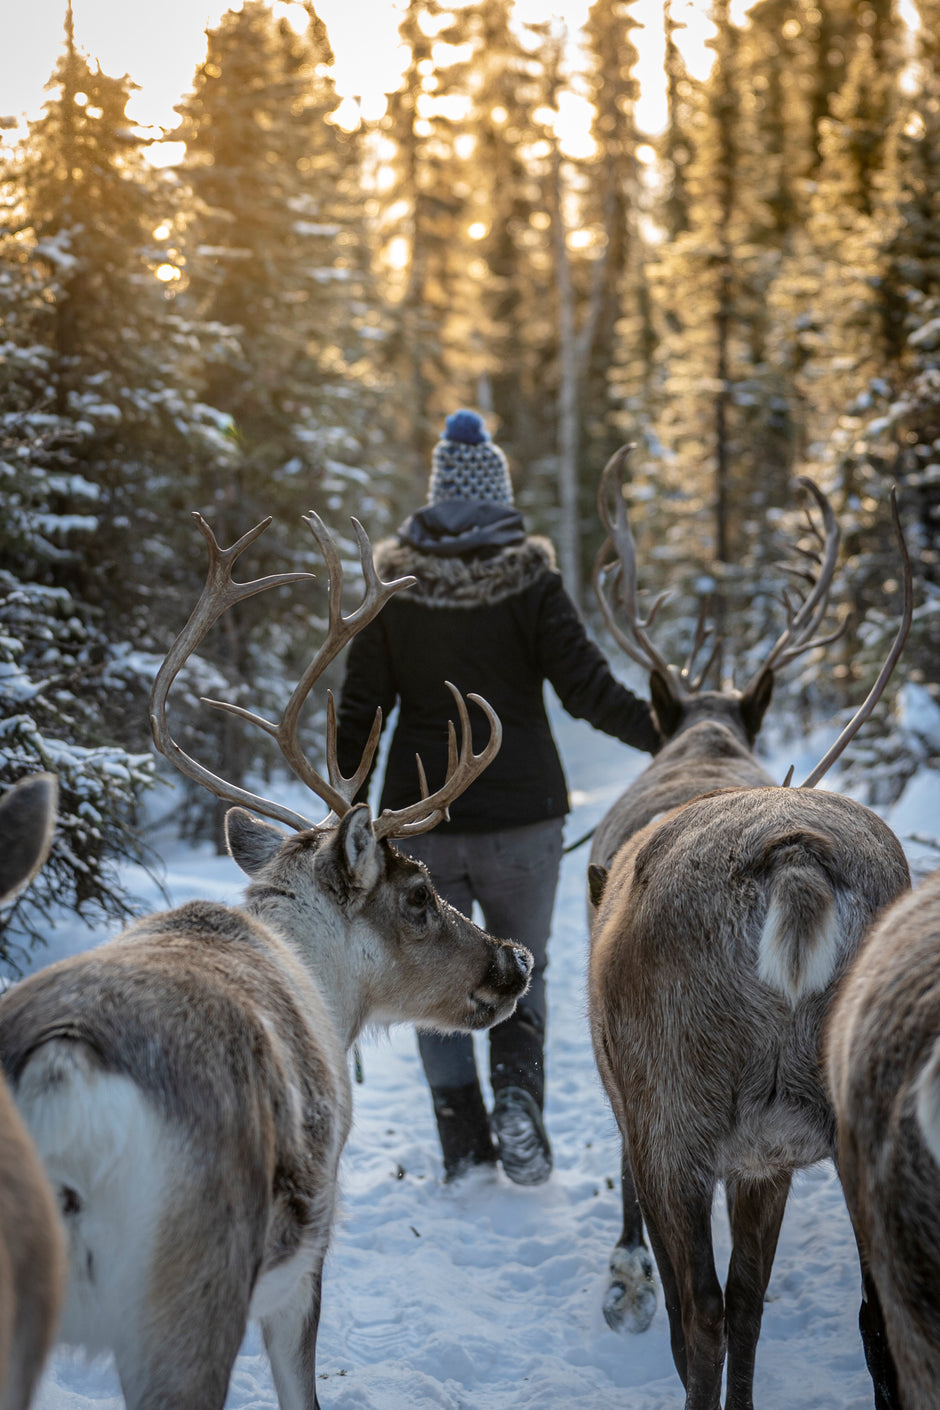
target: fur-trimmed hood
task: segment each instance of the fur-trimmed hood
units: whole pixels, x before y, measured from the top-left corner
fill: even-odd
[[[385,539],[375,545],[374,554],[376,567],[381,577],[386,580],[412,574],[418,581],[403,594],[428,606],[451,607],[473,607],[497,603],[527,588],[543,573],[556,570],[556,556],[551,540],[540,536],[526,536],[521,543],[501,548],[494,552],[456,557],[443,557],[421,551],[394,538]]]

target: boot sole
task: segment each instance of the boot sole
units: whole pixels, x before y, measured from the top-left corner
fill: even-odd
[[[527,1104],[519,1100],[503,1106],[498,1104],[491,1119],[491,1123],[504,1173],[512,1182],[521,1185],[537,1185],[547,1181],[553,1168],[551,1149],[541,1124],[535,1102],[530,1098]]]

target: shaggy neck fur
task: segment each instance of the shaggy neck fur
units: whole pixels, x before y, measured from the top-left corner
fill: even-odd
[[[367,943],[355,923],[345,925],[334,904],[325,900],[312,889],[293,893],[262,882],[247,887],[243,908],[269,928],[300,961],[315,983],[332,1020],[343,1050],[347,1052],[368,1022],[368,1004],[359,974],[371,972]],[[361,960],[359,967],[350,961],[354,951]]]
[[[386,539],[377,544],[374,552],[376,568],[384,579],[413,574],[418,582],[401,594],[428,606],[453,607],[473,607],[497,603],[526,589],[545,571],[556,571],[556,560],[553,545],[547,538],[529,535],[522,543],[502,548],[495,553],[446,558],[422,552],[395,539]]]

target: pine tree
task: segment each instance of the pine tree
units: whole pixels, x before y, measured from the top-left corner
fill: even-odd
[[[676,37],[677,26],[674,15],[672,0],[664,0],[663,9],[665,42],[664,71],[666,82],[667,112],[666,125],[657,143],[664,192],[659,204],[658,217],[667,239],[674,238],[689,227],[689,196],[687,188],[687,173],[695,151],[694,131],[697,109],[697,91],[687,71]]]
[[[361,135],[342,131],[330,118],[339,105],[330,71],[333,59],[326,31],[311,4],[296,7],[305,27],[299,31],[260,0],[249,0],[240,10],[227,12],[207,37],[207,56],[196,72],[193,91],[179,106],[180,124],[171,136],[187,149],[179,173],[191,194],[193,210],[185,237],[185,287],[179,302],[202,322],[228,331],[204,370],[202,397],[229,417],[243,461],[238,499],[263,511],[307,505],[312,487],[341,476],[344,462],[356,467],[369,459],[369,430],[376,408],[375,375],[366,351],[377,317],[370,288],[367,234],[361,214]],[[216,487],[215,494],[225,501],[225,487]]]
[[[582,511],[591,524],[596,545],[593,507],[600,468],[623,440],[650,442],[655,401],[654,377],[656,338],[646,266],[648,254],[640,223],[648,214],[637,152],[644,139],[636,124],[638,52],[631,36],[637,24],[625,0],[594,0],[585,27],[589,92],[594,111],[591,128],[596,156],[581,165],[586,189],[583,220],[587,229],[595,233],[593,257],[588,268],[578,356],[582,374],[583,435],[581,461],[583,468]]]
[[[663,382],[659,429],[675,458],[685,515],[695,516],[696,528],[687,522],[685,533],[696,547],[697,567],[705,555],[715,564],[718,580],[715,609],[721,631],[732,565],[742,566],[747,549],[742,512],[747,500],[747,471],[737,398],[738,384],[751,373],[743,358],[749,265],[742,249],[746,219],[742,173],[743,116],[739,105],[738,32],[729,19],[727,4],[714,7],[716,57],[711,73],[699,92],[695,155],[686,175],[689,228],[663,247],[652,274],[662,324],[658,355]]]
[[[468,294],[470,314],[478,310],[485,390],[503,445],[515,465],[521,501],[530,507],[538,493],[535,469],[557,451],[556,417],[549,406],[545,376],[558,344],[552,267],[551,213],[546,203],[545,181],[551,168],[550,141],[534,115],[545,96],[541,26],[521,33],[513,26],[509,0],[483,0],[460,11],[460,29],[471,49],[463,80],[469,93],[467,180],[471,186],[475,260]]]
[[[187,406],[147,351],[159,328],[163,300],[150,247],[156,196],[123,113],[130,85],[93,70],[75,48],[69,13],[64,53],[53,75],[45,113],[3,164],[2,187],[6,220],[0,240],[0,315],[5,343],[0,383],[0,463],[5,509],[0,533],[0,786],[42,767],[58,774],[61,809],[51,859],[33,886],[4,917],[0,959],[16,963],[18,937],[41,943],[51,903],[71,905],[82,915],[125,918],[131,903],[117,878],[116,856],[145,860],[146,849],[134,830],[138,801],[154,772],[146,747],[146,694],[152,669],[149,605],[156,599],[159,568],[145,583],[156,516],[150,477],[163,469],[162,447],[185,448],[186,438],[174,427]]]
[[[868,599],[863,584],[869,516],[858,512],[865,492],[851,448],[857,437],[861,407],[882,375],[895,340],[896,300],[883,276],[881,246],[895,226],[897,212],[884,207],[876,211],[886,131],[890,128],[897,96],[899,45],[894,46],[895,63],[889,63],[883,35],[873,37],[870,26],[860,29],[841,89],[831,97],[831,115],[821,122],[820,160],[806,224],[780,286],[803,311],[797,334],[797,383],[807,411],[806,435],[810,469],[836,492],[836,503],[845,520],[845,558],[852,567],[855,593],[864,611]],[[856,655],[857,639],[850,633],[843,648],[849,661]]]
[[[133,903],[120,879],[115,860],[121,858],[147,864],[148,852],[136,825],[140,797],[153,781],[152,758],[125,746],[126,737],[139,738],[140,730],[117,728],[118,716],[146,718],[141,673],[149,675],[150,659],[105,635],[100,616],[63,584],[62,556],[80,518],[92,519],[97,501],[92,486],[71,468],[69,420],[36,409],[23,393],[47,360],[48,350],[6,345],[0,389],[0,470],[4,507],[0,541],[0,791],[38,769],[54,772],[59,779],[59,812],[51,857],[32,885],[0,918],[0,970],[18,969],[26,949],[45,943],[52,907],[70,906],[90,923],[102,917],[126,920]],[[74,511],[84,497],[85,517]]]
[[[486,309],[473,305],[474,261],[479,259],[474,227],[475,193],[467,171],[470,136],[470,67],[460,53],[470,23],[464,10],[457,16],[434,0],[408,0],[398,31],[409,57],[398,89],[389,96],[387,111],[380,125],[384,177],[379,256],[389,291],[393,331],[387,368],[397,390],[396,442],[403,448],[413,498],[426,488],[430,454],[447,413],[464,402],[492,411],[486,348],[489,333]]]
[[[856,603],[869,618],[852,665],[865,681],[872,673],[892,629],[895,613],[884,608],[897,599],[898,553],[888,515],[887,493],[895,485],[912,559],[915,585],[915,623],[904,654],[905,678],[940,694],[940,474],[936,449],[940,436],[937,402],[940,389],[940,243],[936,234],[940,207],[940,77],[937,29],[940,11],[934,0],[924,0],[917,38],[916,85],[902,98],[886,144],[886,161],[876,177],[872,199],[877,261],[877,363],[845,419],[852,438],[846,436],[835,469],[838,484],[852,488]],[[886,749],[895,792],[903,778],[880,730],[871,747],[882,757]]]
[[[34,388],[43,408],[68,422],[70,463],[94,494],[94,514],[76,521],[65,553],[70,588],[103,615],[109,635],[126,634],[144,647],[150,643],[151,607],[161,596],[159,582],[147,585],[152,540],[172,504],[170,483],[203,448],[202,428],[212,437],[212,420],[173,373],[172,350],[178,339],[158,269],[166,263],[153,234],[172,202],[144,157],[144,142],[124,115],[133,85],[93,70],[75,47],[69,11],[65,49],[49,84],[52,96],[7,169],[5,186],[14,221],[3,246],[4,259],[32,287],[33,295],[16,299],[15,341],[51,349],[42,385]]]
[[[800,309],[791,361],[798,372],[798,386],[809,413],[806,436],[810,443],[827,440],[846,407],[876,374],[893,335],[891,330],[894,314],[888,289],[881,285],[878,267],[884,209],[875,217],[877,186],[884,159],[884,139],[891,127],[897,95],[901,53],[898,34],[891,45],[872,7],[863,5],[856,34],[840,89],[830,93],[827,114],[819,119],[817,145],[819,156],[805,222],[780,285],[781,302]]]
[[[221,543],[230,543],[268,514],[280,524],[252,550],[257,573],[291,567],[321,572],[314,540],[299,527],[300,515],[313,505],[327,518],[355,562],[347,516],[355,510],[375,534],[391,518],[389,458],[382,394],[388,381],[372,348],[383,336],[382,312],[372,284],[368,230],[363,212],[361,132],[345,132],[331,119],[339,105],[331,74],[333,58],[325,28],[310,3],[296,6],[297,27],[259,0],[249,0],[239,11],[229,11],[207,37],[207,51],[171,137],[186,144],[179,174],[189,211],[181,240],[183,280],[176,300],[182,314],[200,329],[204,353],[197,371],[200,395],[226,418],[231,455],[206,466],[198,500]],[[242,604],[204,645],[204,657],[224,677],[224,699],[276,712],[284,675],[299,674],[310,655],[311,615],[325,612],[325,585],[312,594],[276,594]],[[277,766],[266,742],[226,715],[199,724],[202,744],[214,753],[227,777],[239,782],[249,771]],[[321,735],[325,696],[318,692],[305,725]],[[201,562],[202,546],[191,538],[188,553]]]

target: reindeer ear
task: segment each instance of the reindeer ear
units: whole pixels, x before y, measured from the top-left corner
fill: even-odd
[[[253,877],[277,854],[289,835],[270,823],[259,819],[242,807],[232,807],[225,816],[225,832],[227,846],[230,854],[239,866],[249,877]]]
[[[372,815],[368,804],[363,803],[354,806],[344,815],[338,826],[336,840],[336,861],[342,872],[343,889],[347,892],[368,892],[375,886],[383,872],[379,852],[379,845],[374,835]]]
[[[0,801],[0,901],[10,900],[31,880],[46,859],[50,849],[55,825],[58,796],[58,781],[56,776],[43,772],[25,777],[7,790]]]
[[[608,868],[596,863],[590,863],[587,872],[589,895],[592,906],[597,909],[601,903],[608,876]]]

